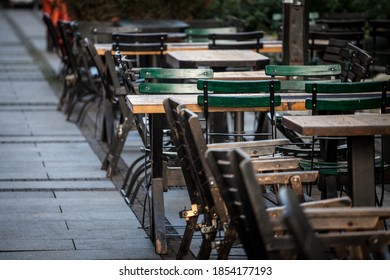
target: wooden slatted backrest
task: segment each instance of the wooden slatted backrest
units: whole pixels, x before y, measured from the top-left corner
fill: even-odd
[[[42,18],[46,26],[49,37],[54,48],[57,54],[66,67],[67,62],[68,64],[66,51],[64,48],[63,42],[60,42],[60,37],[57,29],[52,21],[51,17],[48,13],[44,13]]]
[[[364,50],[353,44],[349,42],[346,46],[341,52],[342,60],[341,58],[341,63],[345,62],[344,63],[346,69],[347,67],[347,72],[341,77],[342,81],[349,82],[357,82],[364,81],[368,76],[369,71],[370,67],[373,63],[373,57]]]
[[[129,52],[134,52],[137,54],[143,53],[146,54],[150,54],[159,53],[159,66],[164,65],[164,53],[167,49],[166,41],[168,36],[166,33],[112,33],[112,51]]]
[[[311,93],[312,97],[307,99],[305,103],[305,107],[312,110],[315,115],[319,110],[332,111],[351,111],[370,109],[380,109],[383,114],[390,103],[390,97],[388,97],[388,81],[377,81],[375,82],[333,83],[320,83],[306,84],[306,92]],[[371,96],[366,94],[371,93]],[[328,98],[323,98],[327,96]]]
[[[111,43],[113,42],[112,38],[112,34],[125,33],[135,33],[142,32],[142,30],[140,27],[126,26],[104,26],[98,25],[100,26],[92,26],[91,29],[91,35],[92,33],[94,39],[94,43]]]
[[[213,80],[198,80],[197,84],[198,90],[203,90],[203,94],[199,95],[197,101],[198,105],[203,106],[207,126],[207,122],[209,111],[209,107],[226,107],[230,108],[245,107],[265,107],[270,112],[272,125],[274,121],[275,107],[280,106],[281,102],[281,96],[275,93],[280,90],[280,81],[267,80],[255,81],[235,81]],[[247,96],[234,96],[234,93],[247,93]],[[250,93],[267,93],[263,96],[257,95],[253,95]]]
[[[239,32],[230,34],[228,33],[212,33],[208,35],[208,39],[212,41],[209,44],[209,49],[252,49],[257,51],[258,53],[263,46],[261,40],[264,36],[264,32],[260,31],[254,31],[250,32]]]
[[[213,69],[184,69],[178,68],[174,69],[170,68],[141,68],[139,72],[140,79],[144,79],[146,82],[139,84],[139,94],[192,94],[201,93],[202,91],[197,89],[196,81],[199,79],[213,79]]]
[[[171,137],[176,147],[176,151],[179,158],[179,162],[184,176],[191,203],[196,205],[201,214],[214,206],[214,203],[208,190],[208,187],[204,188],[204,185],[207,180],[204,176],[202,178],[203,169],[198,169],[194,166],[198,159],[195,148],[185,141],[185,132],[184,127],[181,123],[181,119],[179,112],[182,105],[171,99],[165,99],[163,102],[164,108],[169,125],[171,129]],[[196,172],[200,170],[200,173]]]
[[[266,65],[265,70],[265,74],[270,76],[273,78],[277,78],[278,76],[287,77],[287,80],[280,80],[281,84],[281,90],[304,91],[304,87],[307,80],[319,80],[327,82],[338,81],[334,79],[341,73],[341,66],[338,64],[330,64],[328,65]]]
[[[235,27],[222,27],[204,28],[198,27],[190,28],[192,27],[185,29],[185,32],[187,36],[187,41],[190,42],[209,42],[208,35],[213,33],[226,34],[237,33],[237,28]]]

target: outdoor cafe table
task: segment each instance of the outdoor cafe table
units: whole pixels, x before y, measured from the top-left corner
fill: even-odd
[[[375,135],[390,135],[390,114],[355,114],[353,115],[327,115],[287,116],[283,117],[282,122],[286,127],[295,131],[300,134],[308,136],[340,136],[347,137],[348,155],[348,169],[352,190],[352,198],[354,206],[375,206],[375,190],[374,141]]]
[[[197,104],[197,95],[168,95],[126,95],[126,101],[133,114],[150,114],[149,122],[152,142],[151,145],[152,169],[152,182],[151,186],[152,198],[152,215],[151,220],[153,232],[152,233],[152,239],[155,244],[156,253],[163,254],[167,252],[167,244],[165,230],[165,216],[162,177],[162,131],[162,124],[165,114],[163,104],[163,100],[167,98],[171,98],[185,105],[190,110],[194,112],[203,112],[203,107]],[[305,96],[300,95],[289,94],[289,98],[282,98],[282,105],[276,108],[278,110],[305,110],[304,101]],[[266,107],[254,108],[220,108],[210,107],[209,112],[230,112],[234,111],[238,112],[249,111],[267,111]]]

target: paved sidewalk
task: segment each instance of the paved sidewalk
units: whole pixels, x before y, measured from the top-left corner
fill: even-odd
[[[46,52],[45,28],[40,17],[40,12],[29,9],[0,9],[0,210],[0,259],[161,259],[154,252],[154,247],[132,211],[127,205],[112,181],[106,178],[106,172],[100,169],[101,162],[75,123],[66,121],[66,115],[56,110],[60,89],[56,83],[53,69],[58,69],[58,60],[55,55]]]

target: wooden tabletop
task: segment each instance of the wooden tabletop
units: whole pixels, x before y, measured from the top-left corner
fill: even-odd
[[[300,134],[310,136],[352,136],[375,135],[386,135],[390,134],[390,114],[355,114],[353,115],[338,115],[294,116],[284,116],[282,120],[284,125]]]
[[[204,50],[208,50],[208,42],[167,42],[167,51],[186,51],[190,50],[195,51]],[[263,42],[263,48],[260,49],[260,53],[282,53],[282,46],[281,42]],[[105,50],[112,50],[112,44],[103,43],[99,43],[94,45],[99,55],[104,55]],[[142,53],[134,52],[122,52],[123,54],[128,55],[143,55],[141,54],[156,55],[161,53],[159,52]],[[177,38],[177,33],[168,33],[168,39],[172,40]]]
[[[269,58],[259,53],[249,50],[201,50],[197,51],[168,51],[166,57],[166,61],[171,67],[178,68],[187,68],[210,67],[251,67],[256,70],[264,69],[265,65],[269,65]]]

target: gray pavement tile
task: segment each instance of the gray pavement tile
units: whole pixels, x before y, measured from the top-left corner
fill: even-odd
[[[64,221],[64,220],[69,221],[74,220],[79,221],[102,220],[119,220],[123,221],[134,215],[129,208],[128,211],[114,212],[110,212],[98,211],[90,213],[82,212],[77,212],[59,213],[37,212],[32,212],[27,215],[21,212],[13,213],[4,213],[0,212],[0,222],[7,221],[20,222],[21,227],[23,221],[43,221],[41,220],[49,221],[53,221],[57,220]]]
[[[39,251],[17,252],[0,252],[0,259],[7,260],[145,260],[149,259],[154,260],[159,260],[162,258],[151,250],[138,249],[130,250],[127,248],[122,249],[112,250],[81,250],[67,251],[69,250],[61,251]]]
[[[65,221],[21,221],[19,225],[19,223],[15,223],[11,221],[4,221],[0,230],[0,240],[9,239],[63,239],[58,236],[65,236],[64,232],[68,232],[67,227]]]
[[[17,239],[11,238],[13,239],[5,239],[7,240],[0,239],[0,251],[6,252],[25,251],[48,251],[69,250],[74,250],[74,245],[72,240],[66,239],[62,240],[58,239],[52,240],[35,240]]]
[[[14,150],[20,152],[37,152],[38,150],[35,144],[33,143],[2,143],[0,146],[0,152],[10,151]]]
[[[134,225],[137,225],[139,223],[135,216],[130,216],[129,214],[129,218],[125,221],[117,220],[101,220],[79,221],[74,221],[76,220],[67,221],[67,225],[69,229],[86,230],[104,230],[109,228],[112,229],[125,229],[123,230],[138,228]],[[144,236],[143,234],[140,236]]]
[[[121,249],[128,248],[128,250],[141,249],[153,251],[154,250],[154,246],[150,239],[145,237],[138,238],[130,237],[132,238],[108,239],[75,239],[74,242],[76,250],[85,250],[108,249],[117,250]]]
[[[104,190],[108,189],[116,191],[115,187],[111,181],[107,179],[108,180],[73,180],[69,181],[65,180],[55,181],[0,181],[0,190],[40,190],[44,189],[49,190],[67,190],[75,192],[71,190]]]
[[[0,212],[2,216],[7,216],[7,214],[14,214],[29,215],[33,213],[39,214],[46,213],[61,213],[61,210],[58,204],[51,204],[53,205],[48,204],[24,205],[20,202],[18,204],[10,205],[0,205]],[[0,233],[3,230],[4,226],[3,222],[2,225],[0,229]],[[17,225],[17,223],[14,224],[18,227],[24,227],[24,225]]]
[[[53,192],[51,191],[35,191],[31,192],[19,191],[12,191],[14,192],[6,191],[0,191],[0,204],[3,204],[7,202],[13,203],[17,203],[19,201],[27,199],[31,199],[35,200],[40,199],[52,199],[55,197]]]
[[[68,135],[64,134],[66,135],[47,135],[25,136],[0,136],[0,142],[1,144],[6,143],[24,143],[51,142],[86,142],[86,139],[80,134],[72,135]]]
[[[115,201],[115,203],[110,203],[105,205],[103,204],[90,202],[90,203],[82,205],[71,205],[61,204],[61,207],[62,213],[89,213],[96,212],[113,213],[117,213],[123,211],[129,211],[129,207],[126,205],[124,201],[121,204],[119,201]]]
[[[41,172],[23,172],[23,169],[18,170],[20,171],[16,170],[14,172],[2,173],[0,171],[0,180],[43,180],[48,178],[47,174],[45,171]]]

